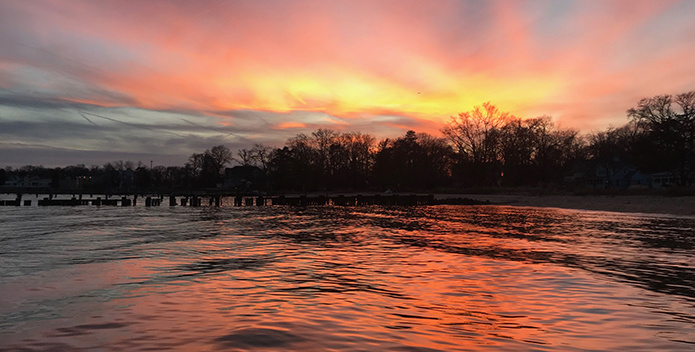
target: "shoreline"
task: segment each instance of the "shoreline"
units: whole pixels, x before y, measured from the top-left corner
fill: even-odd
[[[435,194],[436,199],[456,198],[461,197],[483,202],[489,201],[491,205],[503,205],[525,207],[545,207],[580,210],[621,212],[695,216],[695,197],[691,196],[675,197],[670,197],[651,195],[588,195],[584,196],[566,195],[550,195],[546,196],[522,195],[480,194]]]
[[[504,194],[434,193],[435,200],[443,200],[453,198],[466,199],[491,205],[504,206],[554,208],[595,211],[605,211],[631,213],[662,214],[666,215],[695,216],[695,196],[680,196],[676,197],[659,195],[539,195],[517,194]],[[4,197],[0,195],[0,200],[14,200],[14,197]],[[357,193],[340,193],[353,196]]]

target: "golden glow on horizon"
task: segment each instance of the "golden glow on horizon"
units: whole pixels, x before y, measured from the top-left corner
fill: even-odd
[[[329,73],[324,72],[255,74],[251,72],[231,72],[223,76],[206,78],[195,75],[179,78],[179,85],[167,85],[166,95],[181,96],[192,87],[200,87],[194,91],[205,92],[191,107],[204,106],[210,110],[231,110],[248,109],[284,113],[294,111],[317,111],[341,117],[350,117],[361,114],[378,115],[382,114],[403,115],[435,122],[445,122],[451,116],[486,101],[487,97],[495,96],[497,105],[508,110],[518,110],[516,103],[548,99],[558,87],[558,82],[548,78],[527,76],[513,79],[502,80],[479,75],[454,75],[441,71],[429,76],[427,84],[420,87],[411,87],[392,80],[374,76],[367,73],[336,69]],[[137,88],[132,93],[140,98],[141,104],[157,109],[158,92],[153,93]],[[133,86],[121,86],[126,91]]]

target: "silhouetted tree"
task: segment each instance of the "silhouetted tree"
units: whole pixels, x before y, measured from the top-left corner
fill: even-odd
[[[151,184],[151,177],[150,172],[145,166],[140,166],[135,170],[134,179],[134,183],[137,188],[141,190],[146,190],[150,188]]]
[[[674,95],[661,95],[640,100],[637,107],[628,110],[628,116],[645,130],[647,138],[642,140],[642,144],[653,151],[651,163],[655,169],[661,168],[665,171],[670,171],[677,179],[680,186],[691,185],[695,174],[695,91]]]
[[[450,172],[450,159],[452,152],[451,148],[444,139],[435,137],[425,134],[418,134],[413,131],[408,131],[404,136],[394,140],[386,139],[380,142],[376,154],[374,168],[374,176],[376,185],[386,188],[391,188],[395,190],[404,190],[425,189],[448,183]]]
[[[237,151],[237,155],[238,156],[233,159],[240,164],[242,166],[248,166],[252,164],[253,162],[253,152],[248,149],[244,148]]]
[[[475,106],[473,110],[461,113],[455,117],[451,117],[451,121],[446,125],[442,131],[447,138],[453,143],[457,153],[457,165],[455,169],[460,183],[468,185],[495,185],[501,175],[500,150],[499,150],[501,134],[500,129],[509,122],[513,120],[514,116],[507,112],[502,112],[489,102],[485,102],[482,106]]]
[[[467,160],[479,164],[489,163],[497,160],[498,150],[499,129],[515,117],[507,112],[502,112],[488,101],[481,106],[475,106],[473,110],[461,113],[456,117],[451,117],[451,121],[446,125],[442,131],[451,141],[454,145],[458,153],[462,155]]]
[[[253,165],[259,167],[263,172],[267,172],[267,169],[269,165],[273,148],[262,144],[254,144],[250,151],[251,155],[251,159],[253,163]]]
[[[527,123],[533,132],[535,137],[532,146],[534,151],[532,162],[537,172],[537,181],[544,185],[547,185],[552,182],[561,182],[567,167],[568,162],[573,161],[580,156],[580,152],[583,147],[583,143],[576,130],[559,129],[552,123],[552,119],[548,116],[544,116],[533,119],[529,119]]]
[[[188,161],[185,166],[191,182],[194,188],[207,187],[215,187],[222,179],[222,175],[225,165],[233,160],[231,151],[226,147],[222,145],[218,145],[201,153],[195,153],[190,156]]]
[[[211,167],[215,169],[218,176],[224,171],[224,167],[233,160],[232,153],[226,146],[222,145],[218,145],[213,147],[205,152],[209,156],[212,163]]]

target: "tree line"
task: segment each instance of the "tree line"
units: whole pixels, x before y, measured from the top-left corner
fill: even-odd
[[[502,111],[488,102],[452,117],[441,130],[442,137],[410,131],[399,137],[378,140],[371,134],[320,129],[308,134],[297,134],[279,148],[257,144],[233,153],[223,144],[191,155],[184,166],[148,167],[140,162],[114,162],[88,168],[84,164],[52,169],[33,166],[0,170],[0,181],[12,176],[33,175],[52,179],[51,187],[60,187],[61,180],[81,178],[82,187],[98,191],[118,190],[124,187],[140,190],[192,190],[229,187],[242,191],[256,190],[273,192],[294,191],[374,190],[411,191],[449,188],[504,187],[563,185],[566,174],[577,169],[591,170],[601,166],[609,175],[623,165],[629,164],[646,173],[670,173],[679,186],[689,187],[695,179],[695,91],[676,95],[661,95],[640,100],[636,107],[627,110],[628,123],[583,135],[576,130],[561,128],[548,116],[524,119]],[[239,165],[225,172],[225,168],[234,161]]]

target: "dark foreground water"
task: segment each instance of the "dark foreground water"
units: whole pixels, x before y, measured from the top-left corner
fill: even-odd
[[[451,206],[409,208],[362,207],[358,208],[320,207],[297,209],[283,207],[203,208],[22,207],[0,209],[0,350],[76,351],[201,350],[248,350],[531,351],[695,351],[695,219],[689,218],[534,208]]]

